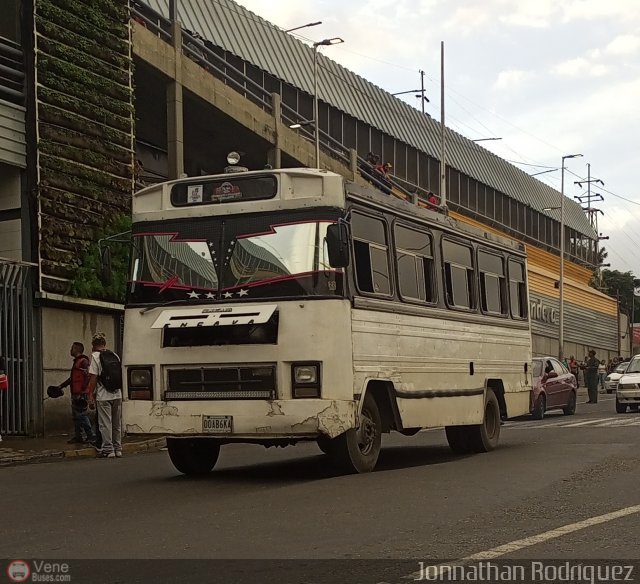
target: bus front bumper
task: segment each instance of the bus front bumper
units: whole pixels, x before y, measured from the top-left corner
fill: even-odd
[[[158,401],[124,400],[123,405],[123,420],[127,434],[186,435],[208,436],[235,441],[239,439],[255,440],[276,438],[309,439],[324,435],[333,438],[356,426],[357,403],[351,400],[301,399],[297,400],[247,400],[225,401]]]

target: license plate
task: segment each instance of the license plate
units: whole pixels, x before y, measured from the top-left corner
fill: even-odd
[[[232,424],[233,416],[219,416],[203,415],[202,422],[202,428],[204,433],[232,433]]]

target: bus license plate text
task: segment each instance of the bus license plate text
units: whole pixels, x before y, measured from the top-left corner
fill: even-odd
[[[233,416],[219,416],[203,415],[202,428],[204,433],[232,433],[232,424]]]

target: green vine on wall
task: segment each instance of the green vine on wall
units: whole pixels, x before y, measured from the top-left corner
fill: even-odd
[[[128,277],[130,245],[129,243],[112,242],[108,243],[111,250],[111,262],[112,282],[106,285],[101,279],[101,264],[100,251],[96,242],[92,242],[80,256],[80,265],[75,271],[74,277],[70,284],[69,291],[72,296],[91,298],[120,303],[124,302]],[[129,231],[131,227],[131,220],[129,215],[121,215],[105,228],[97,232],[97,239],[101,239]]]
[[[37,45],[39,150],[40,250],[43,289],[58,293],[119,302],[123,299],[127,268],[128,247],[118,243],[113,249],[114,282],[106,287],[99,279],[98,239],[126,230],[129,223],[133,178],[133,97],[130,82],[132,65],[129,28],[129,0],[35,0]]]

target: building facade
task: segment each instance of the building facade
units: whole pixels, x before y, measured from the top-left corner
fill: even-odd
[[[243,151],[243,163],[251,168],[315,165],[312,125],[294,131],[289,125],[313,119],[313,49],[230,0],[3,0],[3,17],[0,23],[0,354],[7,359],[13,388],[0,397],[0,434],[58,433],[70,429],[68,398],[48,400],[43,389],[65,379],[70,360],[67,352],[73,340],[88,343],[93,331],[104,330],[118,351],[122,307],[89,284],[93,249],[119,219],[128,216],[132,190],[146,182],[223,171],[229,150]],[[559,193],[455,132],[447,128],[447,203],[452,216],[525,243],[529,253],[530,306],[535,354],[557,354],[559,211],[544,211],[559,204]],[[321,166],[363,183],[364,156],[371,150],[392,163],[396,191],[418,203],[432,193],[440,194],[439,123],[320,54],[319,58]],[[624,330],[615,300],[589,287],[597,249],[597,236],[578,204],[566,199],[565,247],[567,251],[565,353],[581,357],[593,347],[603,359],[622,352],[619,330]]]

